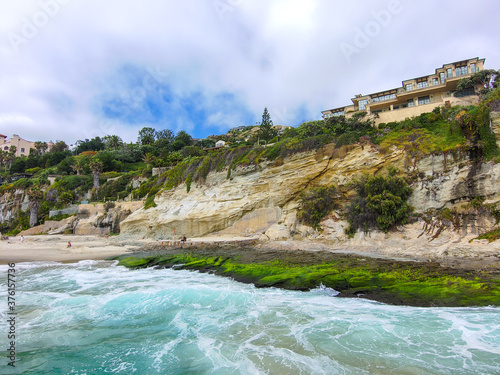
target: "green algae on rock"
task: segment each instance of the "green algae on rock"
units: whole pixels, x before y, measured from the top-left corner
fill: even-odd
[[[480,274],[460,269],[444,268],[433,262],[409,262],[370,258],[364,258],[339,253],[324,262],[294,262],[286,259],[251,262],[238,257],[219,255],[209,256],[186,252],[174,254],[141,254],[114,257],[121,265],[132,269],[151,267],[162,267],[210,272],[219,275],[229,277],[241,282],[252,283],[257,287],[275,287],[292,290],[306,291],[322,286],[332,288],[340,292],[339,297],[361,297],[381,302],[397,305],[422,306],[486,306],[491,305],[500,306],[500,281],[496,275],[484,272]]]

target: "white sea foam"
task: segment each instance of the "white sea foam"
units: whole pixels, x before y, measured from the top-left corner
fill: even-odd
[[[459,309],[397,307],[360,299],[333,298],[334,291],[321,288],[306,293],[273,289],[260,289],[213,275],[163,269],[130,270],[117,266],[115,262],[85,261],[73,264],[28,264],[23,266],[19,283],[19,331],[23,332],[17,348],[22,356],[21,369],[37,368],[40,373],[50,373],[53,368],[64,369],[64,373],[146,373],[289,374],[499,374],[498,357],[500,350],[500,308],[481,308]]]

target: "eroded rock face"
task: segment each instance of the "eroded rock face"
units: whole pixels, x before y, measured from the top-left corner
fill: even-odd
[[[288,158],[283,165],[277,166],[270,164],[259,167],[253,166],[234,171],[230,180],[226,179],[227,172],[213,173],[209,174],[205,184],[201,186],[192,186],[188,194],[185,185],[181,185],[175,189],[163,192],[155,201],[157,207],[138,210],[121,223],[121,233],[131,235],[161,239],[176,236],[198,237],[232,227],[241,234],[248,234],[248,227],[251,233],[264,232],[281,220],[285,222],[288,215],[295,212],[299,195],[305,188],[330,184],[343,185],[362,173],[376,173],[385,166],[395,162],[402,151],[397,150],[389,154],[382,154],[370,146],[353,145],[339,149],[328,147],[313,153],[298,154]],[[253,229],[251,221],[265,221],[267,224]],[[289,223],[284,231],[295,231],[294,224]],[[257,216],[253,219],[246,216],[252,213]],[[261,209],[272,209],[268,211],[255,211]],[[282,212],[278,216],[276,209]],[[242,223],[235,224],[242,218]]]
[[[296,214],[300,206],[300,194],[305,188],[332,185],[337,186],[345,204],[353,193],[349,183],[365,174],[375,175],[390,165],[418,176],[413,184],[414,191],[409,203],[419,212],[462,204],[478,196],[485,197],[489,203],[500,199],[500,164],[484,163],[472,160],[467,152],[443,153],[413,160],[402,150],[395,147],[387,152],[381,152],[376,146],[358,144],[335,149],[330,145],[316,152],[297,154],[287,158],[283,164],[278,166],[271,163],[244,167],[231,172],[231,179],[226,179],[227,171],[209,174],[204,185],[192,185],[188,194],[184,183],[171,191],[164,191],[154,200],[158,207],[137,210],[121,223],[121,234],[160,239],[176,237],[199,237],[215,232],[234,235],[260,235],[262,239],[281,240],[289,238],[309,238],[341,241],[345,240],[344,230],[347,225],[338,218],[325,222],[323,234],[297,222]]]

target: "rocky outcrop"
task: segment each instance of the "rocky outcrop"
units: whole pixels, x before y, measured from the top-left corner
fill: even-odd
[[[74,234],[79,235],[106,235],[112,233],[120,233],[120,223],[133,212],[142,206],[142,202],[137,201],[135,202],[123,202],[115,204],[88,204],[79,206],[79,215],[80,219],[74,228]]]
[[[273,225],[286,225],[288,231],[295,232],[297,223],[294,217],[298,204],[299,195],[305,188],[329,184],[344,186],[354,177],[364,173],[376,173],[389,164],[396,163],[403,153],[399,150],[385,154],[378,152],[373,146],[350,145],[337,149],[326,147],[316,152],[293,155],[282,165],[271,164],[245,167],[232,172],[230,180],[226,178],[227,171],[209,174],[204,185],[193,187],[187,194],[185,185],[161,193],[155,201],[158,207],[138,210],[121,224],[122,234],[163,239],[179,236],[197,237],[223,230],[227,233],[241,230],[240,234],[265,232]],[[258,222],[266,225],[249,224]],[[235,224],[241,219],[241,223]]]
[[[28,235],[47,234],[52,235],[65,234],[88,235],[106,235],[112,233],[120,233],[120,223],[134,211],[142,206],[142,202],[137,201],[135,202],[123,202],[115,204],[89,204],[79,205],[77,214],[59,221],[49,220],[45,221],[45,223],[26,230],[19,233],[19,235]]]
[[[174,189],[160,193],[155,200],[157,207],[137,210],[121,223],[121,234],[148,238],[167,239],[181,236],[199,237],[212,233],[239,235],[260,235],[262,239],[278,240],[296,238],[315,238],[337,241],[345,240],[344,230],[347,224],[333,214],[325,224],[326,230],[321,234],[299,223],[296,216],[300,203],[300,193],[306,188],[333,184],[339,188],[342,202],[346,202],[352,194],[349,182],[365,173],[376,174],[391,164],[415,177],[413,185],[414,191],[410,202],[418,212],[460,205],[478,196],[485,197],[489,203],[500,199],[500,165],[492,162],[482,163],[471,160],[466,152],[445,153],[412,159],[401,149],[396,147],[384,153],[372,144],[343,146],[338,149],[328,146],[315,152],[296,154],[286,159],[284,163],[271,163],[243,167],[231,172],[231,178],[227,180],[227,171],[209,174],[204,185],[192,185],[189,194],[183,184]]]
[[[21,189],[17,189],[4,193],[0,198],[0,224],[7,223],[13,219],[17,214],[18,210],[26,210],[28,205],[28,201],[27,194]]]

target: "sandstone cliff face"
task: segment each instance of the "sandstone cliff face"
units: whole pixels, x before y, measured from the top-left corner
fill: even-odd
[[[27,194],[21,189],[17,189],[10,192],[7,192],[0,196],[0,223],[8,222],[17,215],[17,211],[22,210],[26,210],[28,207],[28,201]]]
[[[345,240],[343,232],[346,225],[337,217],[325,222],[327,230],[322,234],[315,233],[311,228],[297,223],[296,213],[299,207],[299,195],[305,188],[333,184],[337,186],[346,202],[350,193],[349,182],[365,173],[376,174],[389,165],[393,165],[403,171],[416,173],[419,177],[413,186],[414,192],[410,202],[418,212],[452,206],[469,200],[477,196],[483,196],[490,202],[500,199],[500,165],[492,163],[480,163],[469,160],[468,155],[458,155],[447,154],[433,155],[408,163],[408,158],[403,150],[395,148],[385,153],[380,152],[374,145],[352,145],[336,149],[328,146],[316,152],[298,154],[286,159],[284,165],[276,166],[272,164],[244,167],[232,172],[231,179],[226,179],[227,171],[209,174],[205,184],[192,187],[188,194],[184,183],[171,191],[163,191],[155,200],[157,207],[137,210],[121,223],[121,234],[162,239],[182,236],[198,237],[213,233],[237,235],[264,235],[263,239],[277,240],[295,237],[320,237],[332,240]]]

